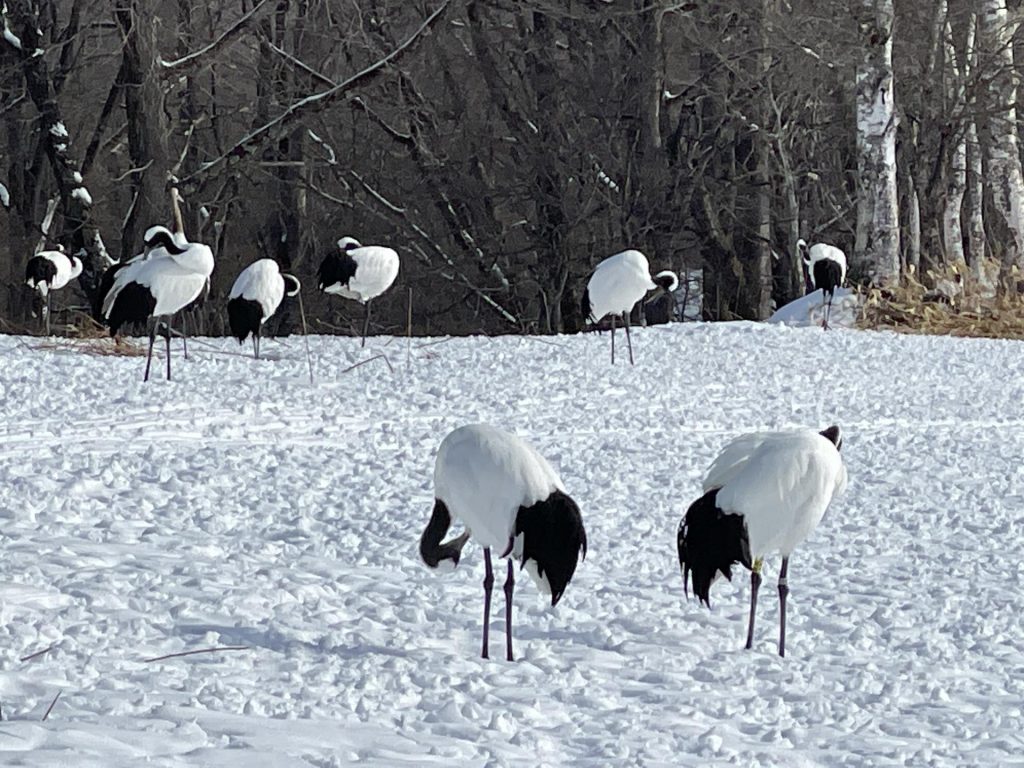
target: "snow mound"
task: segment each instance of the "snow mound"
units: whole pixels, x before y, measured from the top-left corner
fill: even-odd
[[[824,316],[824,301],[823,292],[819,289],[780,307],[766,322],[797,326],[820,326]],[[835,292],[829,326],[851,328],[855,326],[860,304],[859,296],[850,288],[838,288]]]

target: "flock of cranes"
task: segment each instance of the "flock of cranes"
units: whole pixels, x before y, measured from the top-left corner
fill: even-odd
[[[483,423],[458,428],[443,439],[436,456],[434,509],[420,540],[421,559],[431,568],[456,567],[470,538],[482,546],[485,564],[482,657],[489,657],[489,620],[494,579],[492,552],[508,560],[505,584],[506,658],[513,661],[512,607],[515,559],[556,606],[588,550],[581,510],[547,460],[522,438]],[[719,576],[731,579],[733,565],[740,564],[751,571],[751,604],[746,648],[752,648],[758,591],[764,558],[777,552],[782,558],[778,587],[781,604],[779,654],[785,656],[788,563],[792,552],[817,526],[834,497],[846,487],[846,471],[840,457],[842,431],[834,425],[821,432],[806,430],[745,435],[726,445],[705,476],[702,496],[689,507],[677,531],[677,551],[686,594],[691,588],[699,601],[710,606],[709,589]],[[148,381],[156,335],[161,329],[167,345],[167,379],[171,379],[171,319],[208,293],[215,258],[207,245],[188,241],[183,231],[176,192],[172,195],[176,230],[156,225],[145,233],[142,254],[108,269],[101,281],[98,311],[114,336],[125,324],[150,322],[148,354],[144,379]],[[634,361],[628,317],[636,304],[652,290],[674,291],[679,278],[669,270],[652,275],[645,255],[629,249],[596,265],[582,298],[582,312],[592,325],[611,317],[611,361],[615,361],[614,322],[622,317],[631,365]],[[399,255],[389,247],[364,245],[346,236],[320,265],[317,285],[321,291],[358,301],[366,305],[362,342],[365,346],[372,300],[391,287],[399,271]],[[285,295],[294,296],[302,289],[298,278],[282,272],[275,260],[263,258],[243,269],[232,286],[227,306],[230,330],[240,343],[252,335],[254,356],[259,359],[262,326],[276,311]],[[27,263],[26,282],[44,298],[48,332],[50,295],[82,273],[81,259],[58,250],[40,252]],[[827,329],[832,297],[845,278],[847,260],[840,249],[821,243],[810,247],[801,239],[798,244],[809,282],[822,290],[827,304],[822,325]],[[464,533],[443,541],[454,520],[464,525]]]

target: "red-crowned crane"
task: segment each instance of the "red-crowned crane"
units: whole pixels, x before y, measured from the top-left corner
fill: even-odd
[[[295,296],[301,288],[298,278],[282,272],[275,259],[265,258],[254,262],[243,270],[238,276],[231,289],[227,306],[230,330],[241,344],[248,335],[252,334],[255,358],[259,360],[259,354],[262,326],[277,310],[285,295],[287,282],[295,287],[287,292],[287,296]]]
[[[482,658],[488,658],[489,620],[493,574],[490,549],[520,561],[543,593],[550,594],[552,606],[557,605],[574,574],[581,554],[586,557],[587,539],[578,505],[566,493],[557,473],[533,447],[519,437],[489,425],[478,424],[459,427],[445,437],[439,449],[434,470],[435,502],[432,515],[419,543],[422,559],[430,567],[457,566],[463,548],[470,536],[483,546],[485,567]],[[506,658],[513,661],[512,631],[513,563],[509,558],[504,590],[506,601]],[[467,529],[461,535],[442,544],[454,516]]]
[[[679,560],[687,593],[690,585],[699,600],[709,606],[709,588],[720,574],[731,580],[731,566],[737,562],[751,570],[751,602],[746,649],[752,648],[756,607],[763,558],[777,551],[783,556],[778,584],[780,599],[780,656],[785,656],[787,580],[789,558],[794,550],[817,526],[834,497],[846,488],[847,474],[840,455],[843,434],[837,425],[820,432],[809,430],[749,434],[730,442],[712,464],[703,483],[704,495],[690,506],[679,526],[677,541]]]
[[[678,286],[678,277],[671,271],[662,271],[652,278],[646,255],[636,250],[627,250],[600,261],[590,278],[582,299],[582,313],[589,323],[597,323],[607,315],[611,315],[611,360],[614,365],[614,350],[615,318],[621,315],[625,325],[630,362],[634,364],[630,333],[630,314],[634,306],[650,290],[661,289],[671,294]]]
[[[797,243],[806,272],[813,288],[822,290],[825,309],[822,327],[827,330],[835,291],[844,282],[847,269],[847,260],[844,252],[837,247],[822,242],[809,247],[805,240],[800,239]]]
[[[386,291],[393,283],[399,271],[399,257],[395,250],[382,246],[362,246],[355,238],[345,237],[337,242],[337,252],[331,252],[323,260],[318,271],[318,288],[325,293],[343,296],[363,303],[366,309],[361,346],[365,346],[370,318],[370,305],[372,300]]]
[[[63,247],[58,245],[56,250],[41,251],[30,258],[26,266],[26,282],[29,287],[38,291],[43,304],[43,320],[46,335],[50,334],[50,321],[51,295],[53,291],[63,288],[72,280],[78,277],[83,272],[83,262],[79,257],[66,255]]]
[[[167,354],[167,379],[171,380],[170,345],[170,328],[172,316],[195,301],[207,286],[214,267],[212,250],[204,244],[187,242],[181,233],[172,233],[163,226],[148,229],[144,238],[145,250],[143,254],[121,265],[114,265],[109,289],[103,299],[101,313],[110,328],[111,337],[115,335],[123,324],[154,319],[149,336],[149,346],[144,381],[148,381],[154,342],[160,317],[164,319]]]

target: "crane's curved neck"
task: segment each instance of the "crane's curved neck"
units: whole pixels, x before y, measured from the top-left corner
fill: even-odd
[[[420,554],[425,563],[432,568],[438,567],[443,560],[452,560],[453,567],[457,565],[461,556],[461,552],[469,538],[470,533],[466,532],[446,543],[441,543],[451,524],[451,515],[446,505],[440,499],[436,499],[432,515],[421,537],[420,546]]]

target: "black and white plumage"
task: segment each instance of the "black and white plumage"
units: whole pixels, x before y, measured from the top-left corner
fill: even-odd
[[[780,597],[780,655],[785,656],[785,635],[788,559],[796,547],[816,528],[833,498],[846,488],[847,474],[840,455],[843,434],[837,425],[818,433],[812,430],[748,434],[729,443],[711,465],[703,484],[704,495],[690,506],[678,530],[677,541],[679,560],[687,593],[691,584],[697,599],[709,606],[709,589],[720,574],[731,580],[731,565],[739,563],[751,570],[751,605],[746,648],[752,648],[757,595],[763,558],[777,551],[783,556],[778,585]]]
[[[636,250],[628,250],[605,259],[598,264],[591,276],[582,298],[582,313],[589,323],[597,323],[607,315],[611,315],[611,358],[614,365],[614,337],[616,316],[621,316],[625,325],[630,362],[634,362],[631,344],[629,316],[635,304],[642,299],[648,291],[660,289],[670,293],[678,287],[678,277],[671,271],[662,271],[652,278],[646,255]]]
[[[382,246],[362,246],[355,238],[346,237],[339,240],[337,244],[338,250],[327,255],[321,263],[318,274],[318,289],[326,293],[338,295],[361,302],[366,308],[362,341],[364,347],[369,324],[371,300],[383,293],[395,282],[399,269],[399,257],[395,250]]]
[[[171,379],[170,350],[170,325],[171,317],[198,299],[208,284],[214,265],[212,250],[204,244],[188,242],[181,232],[171,233],[166,227],[156,226],[147,230],[144,239],[145,251],[130,261],[111,268],[110,286],[103,299],[101,311],[113,337],[125,323],[144,322],[151,318],[155,320],[151,328],[148,354],[144,380],[148,380],[158,318],[165,318],[167,349],[167,379]]]
[[[558,603],[575,572],[580,555],[586,556],[587,540],[579,508],[566,492],[557,473],[533,447],[517,436],[483,423],[456,428],[442,442],[437,455],[434,474],[435,502],[432,516],[420,540],[420,553],[425,563],[433,569],[445,564],[455,567],[470,536],[484,547],[485,573],[485,593],[482,658],[488,658],[490,598],[494,579],[491,563],[491,549],[520,561],[544,594],[550,594],[552,606]],[[506,599],[507,660],[513,660],[511,619],[514,573],[510,558],[504,590]],[[455,539],[441,543],[454,517],[464,524],[466,531]]]
[[[825,311],[822,327],[827,330],[835,290],[843,285],[847,269],[847,262],[845,254],[840,248],[824,243],[818,243],[809,247],[805,240],[800,239],[797,244],[807,276],[813,288],[822,290],[825,303]]]
[[[229,322],[232,334],[241,344],[250,333],[253,337],[254,355],[258,360],[262,326],[277,310],[286,294],[287,284],[294,286],[286,295],[295,296],[301,288],[298,278],[282,272],[275,259],[265,258],[256,261],[244,269],[238,276],[231,289],[227,306]]]
[[[78,277],[83,272],[83,262],[79,257],[66,255],[62,247],[58,246],[58,250],[41,251],[30,258],[26,266],[26,284],[38,292],[43,303],[43,320],[45,331],[48,335],[50,331],[50,317],[51,293],[64,287],[72,280]]]

